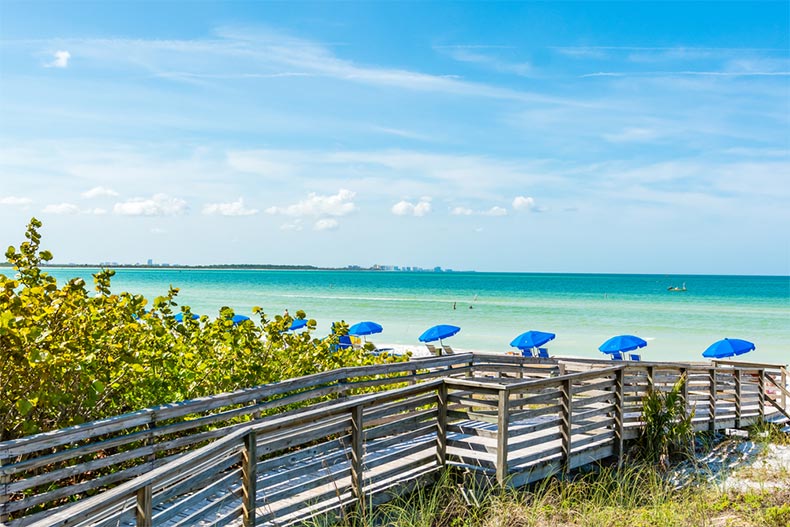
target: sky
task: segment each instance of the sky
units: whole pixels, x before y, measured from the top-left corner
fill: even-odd
[[[690,274],[790,274],[790,8],[788,2],[555,2],[131,2],[4,2],[0,6],[0,244],[18,246],[31,216],[43,220],[43,246],[54,252],[56,262],[264,263],[333,266],[385,264],[489,271]]]

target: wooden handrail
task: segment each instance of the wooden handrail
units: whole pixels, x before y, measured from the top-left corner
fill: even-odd
[[[172,417],[187,407],[192,414],[195,408],[223,408],[214,398],[227,396],[238,404],[252,396],[271,398],[262,405],[277,406],[277,400],[271,401],[272,392],[283,396],[283,403],[289,402],[288,393],[293,390],[303,400],[310,399],[311,393],[335,393],[347,387],[375,385],[373,381],[364,380],[366,376],[400,372],[406,375],[381,379],[381,386],[418,379],[420,383],[385,391],[339,399],[236,425],[229,429],[213,431],[204,436],[195,433],[195,439],[214,441],[207,445],[193,450],[98,495],[84,499],[53,514],[50,518],[37,520],[33,525],[66,525],[75,518],[74,512],[108,510],[128,498],[137,502],[140,521],[150,519],[152,498],[158,496],[157,483],[170,475],[183,471],[222,452],[239,455],[245,497],[238,509],[249,525],[254,524],[256,438],[274,437],[276,443],[283,432],[330,418],[345,416],[322,427],[352,430],[352,454],[356,451],[351,480],[358,501],[364,501],[361,453],[364,426],[391,431],[389,421],[379,419],[390,411],[403,412],[401,401],[415,400],[414,407],[428,403],[434,408],[431,419],[435,420],[436,447],[435,456],[438,466],[443,466],[454,453],[447,453],[447,433],[454,425],[448,419],[459,419],[456,407],[466,405],[470,420],[479,415],[496,425],[496,431],[479,430],[480,435],[493,434],[497,437],[497,454],[491,464],[499,481],[506,480],[512,461],[515,466],[535,456],[509,453],[509,440],[518,445],[538,444],[517,427],[510,427],[510,413],[516,420],[531,415],[547,415],[556,403],[544,398],[552,391],[545,388],[561,387],[564,393],[560,410],[562,437],[562,468],[568,470],[580,464],[580,454],[594,438],[589,431],[604,437],[607,429],[609,434],[607,452],[621,458],[623,450],[622,443],[634,425],[632,414],[637,404],[632,394],[644,392],[644,371],[653,369],[656,377],[652,379],[657,387],[666,386],[673,373],[707,373],[709,386],[695,387],[694,391],[707,390],[713,411],[709,417],[710,427],[730,426],[754,419],[754,412],[748,409],[754,393],[758,394],[760,414],[764,413],[765,401],[774,407],[778,403],[765,395],[765,376],[772,385],[778,385],[771,371],[776,365],[757,368],[753,365],[721,368],[711,364],[622,362],[596,361],[598,369],[545,378],[516,381],[519,371],[531,371],[543,377],[533,360],[516,356],[504,360],[492,355],[466,354],[414,360],[406,363],[340,369],[231,393],[138,411],[117,418],[122,422],[141,426],[163,414]],[[16,440],[0,444],[0,483],[5,483],[9,476],[22,471],[19,467],[41,466],[42,462],[7,464],[8,460],[36,445],[58,446],[58,439],[75,441],[81,430],[79,426],[68,428],[61,437],[56,432],[40,434],[33,440]],[[511,375],[509,380],[451,377],[458,373],[471,372],[470,364],[499,377],[505,372]],[[88,439],[111,428],[112,418],[102,422],[88,423]],[[24,509],[19,502],[8,508],[8,491],[4,489],[0,505],[0,515]],[[130,441],[137,441],[155,432],[148,430],[125,436]],[[526,393],[528,400],[542,401],[529,408],[518,405]],[[414,420],[415,431],[411,434],[424,433],[426,422]],[[715,408],[719,404],[729,412],[717,418]],[[106,440],[113,445],[124,445],[122,437]],[[55,459],[61,461],[70,459],[66,453],[55,453]],[[539,422],[528,426],[538,431],[546,427]],[[327,386],[349,379],[362,379],[361,381]],[[745,375],[741,380],[741,371],[754,371],[758,376]],[[624,382],[633,387],[627,395],[623,393]],[[747,384],[758,387],[757,392],[742,389]],[[739,373],[733,384],[729,379],[734,371]],[[184,438],[188,445],[195,442],[191,435]],[[402,433],[410,433],[404,424],[399,424]],[[368,408],[375,408],[372,414],[362,412]],[[393,411],[380,408],[389,403]],[[449,416],[447,410],[451,400],[453,405]],[[363,415],[372,422],[367,424],[362,419]],[[18,489],[27,488],[18,483],[14,483]],[[50,523],[52,518],[65,523]],[[460,448],[455,441],[453,452]],[[436,397],[422,395],[434,392]],[[157,434],[167,433],[164,427]]]

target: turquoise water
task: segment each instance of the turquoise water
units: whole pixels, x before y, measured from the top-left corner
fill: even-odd
[[[643,357],[650,360],[701,359],[701,352],[713,341],[729,336],[754,341],[758,348],[747,357],[755,361],[790,362],[790,277],[537,274],[486,273],[399,273],[395,272],[156,269],[119,269],[113,280],[113,290],[144,294],[149,299],[165,293],[169,285],[180,288],[179,303],[192,306],[193,312],[215,316],[221,306],[230,306],[238,313],[249,314],[253,306],[261,306],[267,314],[281,314],[286,308],[293,315],[299,308],[318,321],[318,333],[327,333],[332,322],[341,319],[351,324],[365,319],[382,323],[385,332],[372,339],[377,344],[397,344],[420,348],[417,338],[428,327],[441,323],[459,325],[463,330],[446,342],[459,349],[507,351],[510,340],[520,333],[533,328],[558,334],[549,347],[552,354],[600,357],[597,346],[612,335],[627,333],[638,335],[649,341]],[[89,284],[93,269],[48,269],[59,281],[76,276],[83,276]],[[687,292],[667,292],[668,287],[686,282]]]

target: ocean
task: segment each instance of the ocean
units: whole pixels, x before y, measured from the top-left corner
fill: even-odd
[[[620,334],[636,334],[649,342],[642,354],[644,360],[702,360],[701,353],[713,342],[725,337],[746,339],[755,343],[757,349],[742,358],[760,362],[790,362],[790,276],[695,276],[495,273],[452,273],[365,271],[178,269],[174,268],[138,269],[122,268],[113,277],[113,291],[143,294],[150,300],[166,293],[169,285],[179,288],[178,303],[190,306],[195,313],[216,316],[221,306],[229,306],[237,313],[251,315],[252,306],[260,306],[269,316],[301,309],[318,322],[317,335],[327,334],[333,321],[357,322],[370,319],[382,325],[385,331],[369,338],[378,346],[394,345],[399,349],[425,350],[417,336],[434,324],[453,324],[462,328],[458,334],[444,342],[457,350],[510,351],[509,342],[518,334],[531,329],[556,333],[557,338],[548,345],[551,354],[601,358],[598,346],[609,337]],[[91,285],[94,268],[50,268],[46,271],[61,281],[80,275]],[[668,288],[686,283],[686,292],[669,292]]]

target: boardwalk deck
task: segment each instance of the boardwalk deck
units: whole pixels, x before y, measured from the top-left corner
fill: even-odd
[[[340,514],[361,503],[371,505],[385,501],[406,489],[426,484],[445,466],[455,466],[505,484],[518,486],[601,459],[622,457],[624,441],[637,435],[640,424],[641,399],[648,388],[669,389],[683,374],[688,376],[684,389],[688,406],[695,409],[695,427],[700,430],[745,426],[773,411],[781,411],[786,370],[782,366],[753,364],[614,363],[610,361],[567,361],[495,356],[459,355],[392,366],[327,373],[215,399],[184,403],[178,420],[172,406],[120,417],[115,422],[88,424],[89,438],[72,430],[0,444],[3,523],[12,527],[71,525],[157,525],[173,527],[191,525],[291,525],[317,514]],[[90,474],[107,456],[89,457],[109,445],[128,444],[125,460],[142,459],[126,471],[127,481],[70,505],[38,512],[34,508],[80,488],[96,488],[95,479],[24,497],[22,491],[58,481],[63,474]],[[190,420],[222,424],[226,415],[253,415],[263,407],[272,408],[312,398],[304,393],[340,396],[293,411],[245,422],[231,422],[215,430],[192,426]],[[401,386],[369,395],[345,396],[355,386],[394,386]],[[151,413],[168,416],[157,428],[138,428]],[[124,433],[108,437],[106,430],[124,422]],[[210,412],[196,417],[197,408]]]

